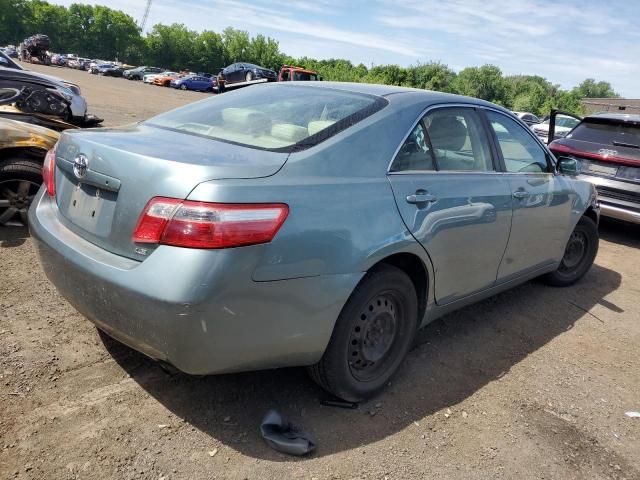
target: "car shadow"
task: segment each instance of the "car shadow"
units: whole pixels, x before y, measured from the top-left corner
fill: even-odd
[[[269,409],[275,408],[297,425],[316,435],[318,449],[314,456],[323,456],[373,443],[399,431],[431,414],[461,402],[489,383],[505,375],[513,366],[558,336],[567,331],[595,305],[601,304],[619,313],[622,309],[602,299],[620,286],[621,274],[594,264],[590,272],[577,284],[565,289],[548,287],[539,282],[530,282],[449,315],[432,323],[420,331],[414,348],[388,388],[376,398],[354,410],[322,406],[319,400],[328,396],[307,377],[304,369],[296,368],[198,378],[179,373],[167,375],[154,362],[102,334],[103,341],[114,358],[142,388],[176,415],[222,444],[255,458],[277,461],[300,461],[271,450],[261,439],[259,429],[262,418]],[[370,415],[371,408],[377,411],[375,416]]]
[[[599,228],[600,239],[634,248],[640,248],[640,224],[636,224],[603,217],[601,217]]]
[[[8,248],[17,247],[23,245],[29,237],[29,231],[27,227],[23,226],[0,226],[0,248]]]

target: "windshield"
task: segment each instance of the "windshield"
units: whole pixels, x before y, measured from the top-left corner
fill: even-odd
[[[292,151],[310,147],[349,127],[384,107],[387,102],[381,97],[327,88],[315,88],[277,84],[250,87],[226,93],[213,98],[192,104],[150,119],[146,124],[251,147],[277,151]]]
[[[576,126],[579,122],[579,120],[575,118],[571,117],[558,115],[556,118],[556,124],[555,122],[556,127],[561,127],[572,128]],[[548,118],[541,122],[548,125],[550,121]]]

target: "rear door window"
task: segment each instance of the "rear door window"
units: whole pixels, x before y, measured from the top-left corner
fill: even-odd
[[[450,171],[493,171],[494,167],[487,137],[484,130],[481,118],[474,108],[453,107],[436,109],[426,115],[411,132],[398,152],[390,170],[392,172],[429,170]]]

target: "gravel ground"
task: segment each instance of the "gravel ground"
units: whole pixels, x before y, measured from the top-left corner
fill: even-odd
[[[0,478],[65,479],[418,479],[427,478],[466,479],[508,478],[527,479],[640,479],[640,419],[625,416],[626,411],[640,411],[640,304],[640,227],[603,221],[600,249],[595,266],[581,282],[568,289],[553,289],[534,281],[443,318],[424,329],[401,370],[384,394],[352,411],[319,404],[324,394],[309,381],[302,369],[292,369],[200,378],[165,373],[154,362],[102,335],[62,299],[42,273],[26,229],[0,227]],[[206,96],[50,67],[33,68],[79,83],[94,113],[104,116],[106,125],[125,124]],[[307,459],[292,458],[273,451],[261,440],[258,427],[262,417],[273,406],[316,435],[318,451]]]

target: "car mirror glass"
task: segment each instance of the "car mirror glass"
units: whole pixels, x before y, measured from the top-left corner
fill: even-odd
[[[571,157],[560,157],[557,164],[558,166],[558,172],[562,174],[572,176],[576,176],[579,172],[580,168],[578,162],[575,158]]]

